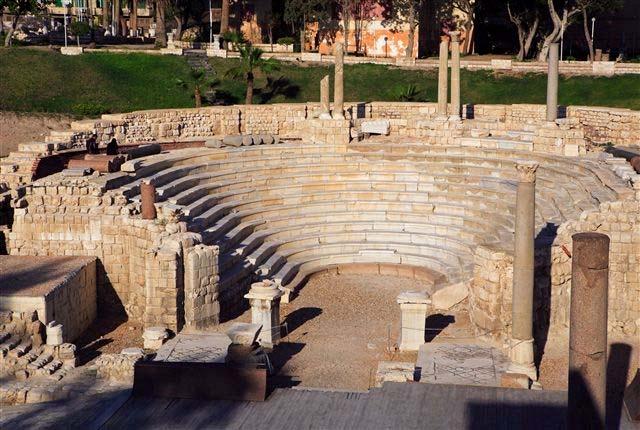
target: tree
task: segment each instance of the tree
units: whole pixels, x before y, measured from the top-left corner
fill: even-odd
[[[221,10],[220,33],[221,34],[223,34],[229,31],[229,26],[230,4],[230,0],[222,0]]]
[[[166,24],[165,20],[166,18],[166,14],[167,0],[155,0],[155,11],[156,33],[156,46],[163,48],[167,46]]]
[[[299,30],[300,43],[301,47],[301,52],[304,52],[306,40],[305,35],[307,22],[312,21],[320,21],[327,12],[327,6],[328,2],[325,0],[288,0],[285,5],[284,14],[283,18],[287,23],[291,25],[294,31]]]
[[[463,44],[463,53],[470,54],[473,50],[473,42],[475,30],[475,12],[477,1],[475,0],[452,0],[452,5],[466,15],[462,25],[465,31],[465,38]]]
[[[549,33],[545,36],[539,56],[539,61],[546,61],[548,56],[549,48],[551,44],[560,41],[566,29],[571,22],[571,20],[576,14],[580,13],[580,8],[575,0],[548,0],[546,1],[549,14],[551,19],[552,27]],[[556,7],[555,1],[556,2],[560,3],[560,8]]]
[[[193,86],[195,105],[196,108],[200,108],[202,105],[202,89],[206,87],[210,89],[216,86],[219,82],[214,79],[209,79],[207,76],[206,70],[202,68],[198,69],[193,69],[191,72],[191,81],[187,81],[180,79],[176,79],[176,83],[180,86],[184,88],[189,88],[192,84]]]
[[[88,22],[76,20],[69,25],[69,29],[72,35],[76,36],[76,40],[79,47],[80,45],[80,36],[88,34],[92,30]]]
[[[390,27],[395,31],[399,31],[404,25],[408,26],[408,42],[405,54],[407,58],[415,58],[415,34],[419,24],[419,20],[420,12],[427,0],[395,0],[386,2],[383,14],[383,25]]]
[[[245,76],[247,85],[245,103],[252,104],[253,98],[255,72],[259,70],[266,74],[279,68],[278,64],[275,60],[262,58],[263,50],[254,47],[250,44],[246,43],[238,46],[240,57],[240,63],[239,67],[231,69],[226,74],[233,77]]]
[[[594,16],[600,13],[617,9],[621,7],[624,2],[621,0],[576,0],[576,2],[581,11],[585,38],[589,52],[589,61],[595,61],[595,54],[593,36],[590,31],[589,24],[590,20],[589,15]]]
[[[44,0],[0,0],[0,9],[4,10],[6,8],[11,16],[12,14],[11,24],[4,43],[5,46],[11,46],[12,42],[12,37],[16,29],[20,18],[25,15],[30,14],[34,14],[43,10],[50,1]]]
[[[522,61],[529,56],[530,49],[539,27],[540,21],[540,13],[539,9],[535,3],[527,2],[517,2],[512,6],[511,2],[507,2],[507,9],[510,21],[516,26],[518,35],[519,49],[517,56],[517,61]]]

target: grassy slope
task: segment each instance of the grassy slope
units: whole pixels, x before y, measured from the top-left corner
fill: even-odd
[[[81,114],[91,114],[93,110],[116,112],[165,107],[187,107],[193,104],[190,93],[176,85],[175,78],[189,79],[189,68],[183,58],[137,54],[122,55],[103,53],[73,57],[47,51],[20,49],[0,49],[0,110],[55,112]]]
[[[193,106],[193,99],[190,91],[175,84],[176,79],[189,80],[189,69],[185,59],[180,57],[137,54],[89,54],[76,57],[63,56],[55,52],[27,49],[0,49],[0,110],[55,112],[94,116],[102,112],[122,112],[141,109]],[[435,101],[437,76],[434,71],[403,70],[375,65],[350,65],[345,68],[345,99],[351,101],[395,101],[402,90],[412,83],[419,91],[415,101]],[[469,72],[462,70],[462,97],[464,103],[545,103],[546,76],[540,74],[520,75],[496,75],[486,72]],[[591,105],[625,107],[640,110],[640,76],[627,75],[610,78],[572,77],[562,79],[560,89],[560,104]],[[284,76],[286,82],[275,92],[266,88],[266,79],[258,73],[256,103],[299,102],[319,99],[319,80],[326,74],[332,75],[332,67],[301,66],[284,63],[272,77]],[[237,60],[212,59],[212,64],[219,78],[218,93],[227,103],[243,103],[245,85],[242,79],[225,78],[225,71],[237,65]]]

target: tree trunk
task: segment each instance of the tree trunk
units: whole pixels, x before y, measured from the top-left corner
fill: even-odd
[[[156,0],[155,4],[156,4],[155,18],[156,20],[156,45],[163,48],[167,46],[167,41],[165,21],[165,5],[164,0]]]
[[[183,30],[183,26],[182,19],[177,15],[173,17],[176,22],[176,29],[175,40],[181,40]]]
[[[344,10],[343,11],[343,30],[344,44],[343,42],[344,48],[344,55],[348,55],[349,42],[350,24],[350,15],[348,11]]]
[[[110,5],[110,0],[103,0],[102,9],[102,26],[105,30],[109,27]]]
[[[121,16],[121,0],[113,0],[114,2],[114,14],[113,18],[114,28],[114,36],[118,36],[122,34],[121,31],[121,24],[120,20]]]
[[[587,12],[585,7],[582,9],[583,23],[585,37],[589,50],[589,61],[591,62],[595,61],[595,57],[594,46],[592,36],[589,29],[588,21],[589,21]]]
[[[230,4],[230,0],[222,0],[221,14],[220,29],[220,33],[223,34],[229,30],[229,22]]]
[[[194,95],[195,101],[195,106],[196,108],[200,108],[202,105],[202,100],[200,86],[196,84],[195,87],[195,91]]]
[[[133,31],[135,37],[136,35],[137,37],[137,31],[138,25],[137,16],[138,0],[132,0],[132,4],[130,12],[130,26]]]
[[[528,58],[530,50],[533,43],[533,41],[537,32],[540,20],[539,16],[536,13],[536,17],[533,24],[530,28],[525,40],[524,47],[524,58]]]
[[[0,34],[3,34],[4,32],[4,22],[3,18],[4,16],[3,12],[3,8],[0,8]]]
[[[408,18],[408,27],[409,25],[408,40],[407,47],[405,53],[406,58],[410,59],[414,58],[414,44],[416,23],[415,22],[415,10],[412,4],[409,9]]]
[[[465,30],[465,39],[463,45],[463,53],[467,55],[471,53],[473,49],[474,29],[474,23],[473,19],[469,18],[464,24],[463,26]]]
[[[4,45],[6,47],[12,46],[12,37],[17,27],[17,24],[20,16],[19,14],[15,14],[11,22],[11,25],[9,30],[5,38]]]
[[[306,23],[306,14],[303,14],[303,19],[302,24],[300,30],[300,52],[305,52],[305,43]]]
[[[248,74],[247,72],[247,86],[246,93],[245,104],[250,105],[252,104],[253,97],[254,77],[253,73],[249,72]]]

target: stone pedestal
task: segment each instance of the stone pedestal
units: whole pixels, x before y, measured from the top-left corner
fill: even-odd
[[[525,374],[533,380],[537,380],[537,373],[534,363],[533,322],[534,268],[535,212],[535,183],[538,164],[534,163],[517,163],[516,168],[518,175],[518,181],[516,201],[515,242],[513,273],[512,328],[512,335],[510,347],[510,357],[512,362],[509,372]]]
[[[450,33],[451,39],[451,118],[459,121],[461,112],[460,79],[460,47],[459,32],[455,31]]]
[[[604,428],[606,399],[607,337],[609,258],[609,237],[599,233],[579,233],[572,236],[573,243],[570,320],[568,408],[568,428]]]
[[[151,349],[156,350],[161,347],[168,337],[168,333],[166,327],[151,327],[144,330],[143,335],[143,345],[145,349]]]
[[[431,302],[426,292],[403,292],[397,298],[397,302],[400,306],[401,312],[401,326],[400,343],[399,347],[401,351],[417,351],[421,345],[425,343],[425,327],[428,308]]]
[[[344,119],[344,48],[342,43],[336,43],[334,52],[335,60],[334,94],[334,108],[332,117],[335,119]]]
[[[64,344],[63,335],[63,324],[58,324],[54,321],[51,321],[46,327],[46,345],[54,346],[58,346]]]
[[[280,298],[284,293],[277,288],[276,284],[270,281],[264,281],[252,284],[251,289],[244,297],[249,299],[251,308],[252,318],[252,323],[262,325],[262,329],[258,337],[258,342],[265,347],[270,348],[279,342],[281,337],[280,314]]]
[[[329,80],[329,76],[327,75],[323,77],[320,83],[320,104],[321,106],[319,118],[322,119],[331,119],[330,108],[330,95],[329,91],[330,89]]]
[[[437,111],[440,116],[447,116],[448,96],[448,59],[449,43],[447,39],[440,42],[439,59],[438,88],[438,107]]]
[[[559,69],[559,43],[552,43],[550,46],[548,60],[548,71],[547,94],[546,121],[554,121],[557,119],[558,103]]]

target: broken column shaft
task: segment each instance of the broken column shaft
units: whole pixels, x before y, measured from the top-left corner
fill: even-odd
[[[448,99],[448,58],[449,44],[448,40],[443,40],[440,42],[439,59],[438,90],[438,115],[445,116],[447,115]]]
[[[141,209],[142,219],[150,220],[155,219],[157,214],[155,206],[156,198],[156,190],[155,186],[147,182],[143,181],[140,186],[141,202]]]
[[[513,272],[512,325],[511,359],[513,372],[525,374],[533,380],[537,380],[537,374],[534,362],[533,327],[534,270],[535,232],[535,183],[538,164],[534,163],[517,163],[518,180],[516,200],[515,245]]]
[[[552,43],[550,46],[548,58],[548,70],[547,93],[546,121],[553,121],[557,120],[558,102],[559,72],[559,43]]]
[[[336,43],[334,52],[335,60],[334,92],[334,102],[333,119],[344,119],[344,49],[342,43]]]
[[[327,75],[323,77],[320,83],[320,102],[321,108],[319,117],[322,119],[331,119],[330,110],[330,96],[329,92],[330,88],[329,81],[329,76]]]
[[[606,389],[608,293],[609,239],[606,235],[598,233],[578,233],[573,236],[572,276],[571,289],[569,368],[568,409],[568,420],[569,428],[604,428],[605,421]]]
[[[460,80],[460,49],[459,32],[455,31],[450,33],[452,39],[451,40],[451,116],[455,119],[460,118],[461,111]]]

